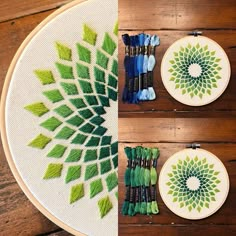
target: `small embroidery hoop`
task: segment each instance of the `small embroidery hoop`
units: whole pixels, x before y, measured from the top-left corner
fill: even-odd
[[[191,36],[187,36],[180,39],[176,41],[168,48],[163,57],[161,64],[161,75],[164,86],[170,95],[176,100],[186,105],[193,106],[203,106],[213,102],[221,96],[227,87],[230,79],[231,72],[230,63],[226,53],[222,47],[217,43],[213,40],[204,36],[200,36],[201,32],[194,32],[188,35],[193,35]],[[214,88],[212,91],[214,94],[209,95],[205,94],[202,99],[196,96],[192,99],[188,93],[182,94],[182,89],[175,89],[175,85],[174,81],[170,81],[171,73],[168,71],[171,66],[170,61],[173,57],[173,52],[178,50],[184,43],[185,47],[189,42],[196,44],[199,42],[200,44],[203,43],[211,46],[213,49],[218,51],[217,54],[221,55],[221,61],[224,61],[222,72],[222,77],[220,82],[220,86],[216,89]]]
[[[193,220],[197,220],[206,218],[210,216],[219,210],[226,200],[228,195],[230,185],[229,178],[227,171],[225,167],[218,157],[217,157],[212,153],[199,147],[198,145],[193,144],[191,145],[187,145],[187,148],[180,151],[174,154],[170,157],[167,160],[164,164],[160,172],[158,184],[159,186],[159,191],[162,199],[167,208],[175,214],[183,218]],[[222,174],[224,183],[219,184],[223,186],[224,190],[221,200],[217,205],[212,211],[209,210],[211,207],[203,214],[199,213],[197,216],[198,211],[194,209],[190,215],[186,214],[187,210],[185,211],[180,210],[178,203],[173,203],[172,200],[173,198],[168,194],[169,188],[166,184],[166,179],[168,179],[167,174],[172,171],[171,165],[177,163],[177,160],[181,158],[183,159],[188,156],[193,159],[196,155],[201,155],[201,159],[206,158],[208,162],[212,164],[212,163],[217,164],[219,169],[223,172]]]
[[[3,89],[1,98],[0,111],[0,126],[2,142],[7,161],[14,176],[17,182],[27,197],[38,210],[49,219],[63,229],[74,235],[82,236],[86,235],[76,230],[69,225],[60,220],[48,210],[44,207],[28,188],[17,169],[10,151],[10,147],[7,138],[6,129],[5,114],[6,100],[13,72],[21,54],[22,54],[27,46],[31,41],[38,33],[44,27],[49,23],[54,20],[54,18],[68,10],[76,6],[81,3],[87,2],[89,0],[76,0],[67,4],[54,12],[45,19],[28,35],[19,48],[16,53],[11,63],[7,73]]]

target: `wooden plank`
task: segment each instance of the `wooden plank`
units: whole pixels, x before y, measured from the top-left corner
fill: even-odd
[[[0,29],[1,33],[0,42],[1,47],[0,48],[0,62],[1,66],[0,75],[0,95],[2,90],[2,89],[5,78],[7,71],[12,59],[18,48],[30,32],[43,20],[50,14],[54,11],[48,11],[42,13],[33,15],[26,17],[25,17],[9,22],[0,23]]]
[[[5,157],[2,146],[1,141],[0,144],[0,200],[0,221],[1,235],[33,235],[42,234],[60,228],[50,221],[37,210],[30,202],[19,187],[14,178],[10,170]]]
[[[120,118],[118,122],[119,124],[119,142],[143,142],[147,143],[152,142],[191,142],[195,141],[200,142],[202,141],[207,142],[236,142],[236,123],[235,119],[231,118],[218,118],[213,119],[201,118],[196,119],[192,118],[175,118],[177,119],[169,118],[164,119],[154,118],[144,118],[140,119],[136,118]]]
[[[163,28],[174,29],[181,29],[212,28],[216,29],[223,28],[227,29],[231,28],[235,28],[236,16],[235,14],[236,10],[236,2],[233,0],[225,0],[215,1],[207,0],[203,1],[193,0],[157,0],[159,1],[151,0],[145,3],[141,0],[128,0],[124,1],[119,1],[119,21],[120,29],[136,29],[140,30],[145,29],[159,29]]]
[[[236,224],[236,217],[235,213],[236,209],[236,203],[234,200],[236,197],[236,175],[235,171],[236,163],[236,144],[222,144],[224,143],[216,144],[202,143],[202,148],[203,148],[213,153],[218,157],[219,157],[224,164],[228,172],[230,180],[230,191],[227,199],[225,203],[220,210],[210,217],[202,220],[194,221],[187,220],[179,217],[173,214],[164,204],[157,189],[157,196],[160,212],[158,215],[150,216],[137,215],[134,217],[121,216],[121,210],[125,194],[124,178],[124,174],[127,164],[127,160],[123,150],[125,146],[129,146],[133,147],[143,145],[146,147],[158,147],[160,150],[160,156],[158,162],[157,172],[159,173],[163,165],[168,158],[176,152],[181,150],[185,147],[186,143],[181,144],[173,143],[144,143],[146,144],[138,143],[120,143],[119,146],[119,224],[146,224],[144,225],[153,224],[164,224],[162,225],[171,224],[197,224],[201,225],[212,224]]]
[[[181,38],[187,35],[187,31],[144,31],[151,34],[155,34],[159,35],[161,42],[160,46],[156,48],[156,52],[157,64],[154,71],[154,88],[158,95],[156,100],[154,101],[143,102],[137,105],[133,104],[126,104],[122,103],[122,93],[124,85],[124,69],[123,65],[124,55],[124,47],[123,43],[121,39],[121,35],[125,33],[134,34],[141,33],[137,31],[121,31],[119,39],[119,110],[120,114],[123,112],[146,112],[159,113],[163,111],[165,112],[174,113],[177,115],[182,111],[187,112],[191,112],[190,117],[192,113],[200,112],[205,112],[205,117],[208,117],[209,115],[217,117],[219,112],[224,116],[224,113],[228,111],[228,113],[236,110],[236,92],[235,94],[236,80],[233,78],[236,77],[236,59],[235,55],[236,49],[235,44],[236,34],[236,30],[224,31],[214,31],[210,30],[204,31],[204,35],[214,40],[220,44],[226,52],[229,58],[231,65],[231,69],[232,73],[230,82],[226,90],[221,97],[212,103],[208,105],[200,107],[193,107],[182,104],[171,97],[165,88],[162,82],[160,74],[160,69],[161,61],[167,49],[172,43]],[[213,111],[218,113],[214,115]],[[204,115],[203,113],[200,114]]]
[[[71,0],[42,0],[38,1],[24,0],[25,1],[11,0],[10,2],[7,0],[1,0],[0,5],[0,22],[10,20],[24,16],[33,14],[52,9],[57,8],[69,2],[71,2]]]
[[[152,225],[148,226],[138,225],[119,225],[119,235],[126,236],[132,235],[139,236],[147,235],[148,233],[148,236],[155,236],[159,235],[163,236],[189,236],[187,235],[195,236],[204,235],[213,236],[217,235],[221,236],[228,235],[235,235],[236,233],[236,226],[234,225],[227,226],[225,225],[208,225],[199,227],[198,225],[193,225],[189,226],[183,225],[176,225],[172,226],[168,225]]]

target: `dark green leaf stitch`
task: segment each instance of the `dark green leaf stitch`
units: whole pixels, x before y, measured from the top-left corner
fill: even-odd
[[[97,160],[97,150],[95,149],[91,150],[87,149],[89,150],[86,150],[86,153],[84,157],[84,162],[87,162]]]

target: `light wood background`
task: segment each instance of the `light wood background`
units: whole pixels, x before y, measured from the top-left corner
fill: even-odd
[[[236,0],[220,0],[216,1],[206,0],[151,0],[147,1],[137,0],[119,0],[119,92],[119,209],[119,235],[132,235],[139,236],[143,235],[156,236],[209,235],[236,235],[236,144],[236,43]],[[175,215],[166,207],[158,194],[160,214],[152,217],[139,215],[134,217],[122,216],[120,212],[124,197],[124,173],[127,164],[123,149],[126,146],[156,146],[160,148],[161,153],[158,165],[158,173],[167,158],[176,152],[184,148],[186,143],[199,142],[203,148],[212,152],[220,158],[226,167],[229,174],[231,186],[227,200],[221,209],[210,217],[202,220],[194,221],[183,219]],[[224,94],[216,101],[206,106],[200,107],[192,107],[184,105],[174,100],[165,89],[160,76],[160,66],[163,55],[171,44],[193,30],[203,30],[203,35],[211,38],[220,44],[226,52],[230,60],[232,72],[230,83]],[[154,87],[158,94],[157,100],[136,105],[126,104],[121,103],[121,94],[124,84],[124,70],[123,66],[124,48],[121,38],[122,33],[136,34],[142,32],[159,35],[162,43],[156,50],[157,65],[154,72]]]

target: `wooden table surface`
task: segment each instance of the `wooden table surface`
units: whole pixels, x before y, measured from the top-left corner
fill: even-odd
[[[122,203],[124,196],[123,178],[126,162],[123,150],[124,145],[135,146],[141,144],[160,147],[161,153],[159,163],[158,172],[164,162],[170,155],[184,147],[186,143],[197,141],[206,149],[219,156],[224,163],[229,173],[231,186],[228,198],[223,207],[215,214],[207,219],[199,221],[190,221],[179,218],[169,211],[164,205],[159,196],[160,215],[152,217],[145,216],[131,217],[124,217],[119,214],[120,231],[119,235],[172,235],[223,235],[236,235],[236,206],[235,202],[236,196],[236,124],[235,120],[236,108],[236,0],[228,0],[213,1],[207,0],[151,0],[147,1],[119,0],[119,12],[120,34],[128,31],[135,34],[142,31],[159,34],[161,41],[161,45],[156,51],[158,62],[155,71],[155,89],[159,92],[157,101],[135,105],[130,105],[119,103],[119,137],[120,141],[119,156],[119,209]],[[171,98],[164,88],[160,76],[160,63],[165,50],[177,39],[195,29],[201,29],[205,35],[210,37],[222,45],[229,57],[232,69],[231,81],[225,93],[216,101],[210,105],[199,108],[194,108],[182,105]],[[64,236],[69,235],[42,215],[28,200],[17,184],[8,166],[1,144],[0,145],[0,235],[47,235]],[[1,0],[0,5],[0,94],[8,67],[17,49],[28,34],[46,17],[56,9],[69,1],[65,0],[47,0],[33,1]],[[119,78],[119,89],[123,88],[123,45],[119,40]]]
[[[202,235],[236,235],[236,126],[236,0],[220,0],[216,1],[206,0],[151,0],[147,1],[137,0],[119,0],[119,91],[122,91],[124,84],[124,70],[123,65],[124,47],[120,36],[125,33],[134,34],[142,32],[159,35],[161,43],[156,50],[157,65],[154,71],[154,87],[158,94],[157,100],[136,105],[125,104],[121,103],[121,92],[119,96],[119,222],[119,235],[133,235],[137,236],[146,235],[153,236],[159,235],[163,236]],[[158,173],[168,157],[184,148],[186,143],[199,142],[203,148],[212,152],[220,158],[226,167],[230,178],[230,189],[228,197],[225,203],[219,211],[210,217],[202,220],[194,221],[186,220],[175,215],[165,206],[158,191],[160,214],[151,217],[139,215],[134,217],[124,216],[120,213],[125,194],[124,177],[127,161],[123,150],[125,146],[133,147],[139,145],[150,147],[160,147],[160,158],[158,164]],[[163,55],[171,44],[194,30],[203,30],[203,35],[211,38],[220,44],[226,52],[230,60],[232,72],[230,83],[223,95],[216,101],[206,106],[200,107],[192,107],[181,104],[172,98],[165,89],[160,76],[160,66]]]

